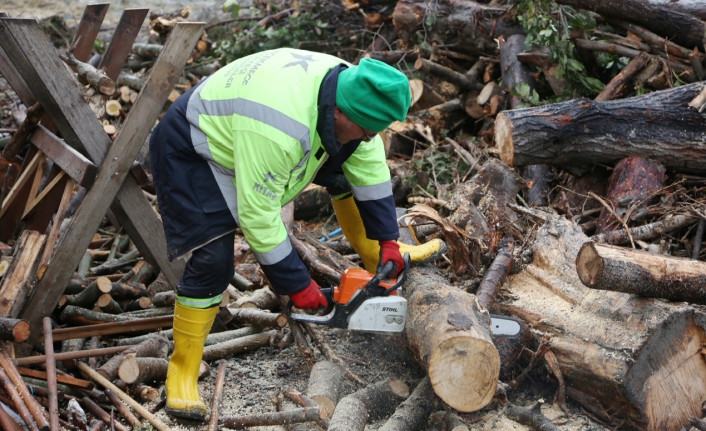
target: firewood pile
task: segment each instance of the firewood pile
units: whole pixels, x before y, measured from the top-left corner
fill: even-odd
[[[178,425],[210,430],[274,426],[289,430],[393,430],[568,429],[572,417],[586,417],[587,429],[706,430],[702,403],[706,396],[706,304],[703,238],[706,225],[706,87],[704,80],[706,9],[697,2],[580,0],[468,1],[419,2],[412,0],[361,2],[346,1],[332,6],[335,25],[317,27],[312,33],[330,32],[327,42],[299,41],[300,48],[325,51],[350,61],[366,56],[396,66],[409,75],[413,104],[408,117],[382,133],[399,213],[401,240],[413,244],[441,237],[450,248],[438,262],[413,267],[403,291],[409,307],[403,336],[356,335],[414,359],[411,375],[369,371],[362,363],[395,361],[374,352],[352,359],[341,331],[293,321],[286,313],[287,299],[273,293],[241,234],[234,243],[236,274],[226,292],[204,352],[200,376],[213,387],[209,424],[169,422],[161,393],[172,345],[173,281],[128,231],[114,205],[106,214],[67,282],[53,311],[38,329],[22,318],[65,233],[61,227],[75,218],[100,166],[86,163],[84,181],[67,182],[47,217],[33,204],[63,173],[44,142],[52,139],[50,108],[20,102],[23,92],[0,80],[0,147],[0,341],[0,411],[2,429],[59,430],[137,429],[149,424],[160,431]],[[116,141],[175,25],[188,21],[188,8],[171,14],[150,14],[145,22],[146,42],[134,42],[120,68],[105,63],[102,53],[81,53],[80,38],[67,45],[65,35],[56,39],[57,50],[81,94],[111,140]],[[293,244],[317,282],[335,286],[346,269],[359,267],[359,256],[339,234],[325,190],[314,184],[281,211]],[[163,109],[227,61],[224,41],[269,28],[274,32],[313,12],[310,4],[266,7],[205,26]],[[228,396],[227,360],[238,358],[284,357],[289,350],[304,371],[304,380],[277,388],[274,403],[254,412],[220,415]],[[132,168],[144,198],[157,213],[159,209],[147,162]],[[494,335],[490,314],[510,317],[521,323],[520,333],[511,337]],[[538,378],[555,394],[552,408],[525,394]],[[9,205],[23,193],[32,196],[19,214]],[[70,34],[52,25],[55,34]]]

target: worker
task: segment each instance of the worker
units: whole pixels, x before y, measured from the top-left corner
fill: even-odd
[[[400,245],[394,200],[382,139],[377,135],[395,121],[405,120],[412,99],[407,78],[394,68],[376,60],[363,59],[356,67],[330,55],[291,49],[279,49],[259,52],[232,62],[182,95],[171,105],[151,136],[150,149],[152,169],[170,260],[181,257],[189,260],[178,286],[173,325],[174,351],[170,360],[166,384],[166,411],[169,415],[204,420],[208,409],[199,396],[197,381],[204,344],[225,291],[234,273],[234,235],[239,226],[275,292],[288,296],[299,309],[315,309],[328,303],[292,246],[280,215],[281,207],[292,200],[312,182],[326,187],[343,233],[360,256],[367,270],[374,273],[379,265],[392,261],[398,274],[404,265],[401,252],[409,252],[413,260],[424,260],[441,253],[445,246],[440,239],[417,246]]]

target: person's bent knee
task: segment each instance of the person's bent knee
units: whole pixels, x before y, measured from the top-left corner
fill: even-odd
[[[177,291],[178,296],[201,299],[212,298],[221,295],[226,289],[232,279],[234,272],[233,234],[228,234],[209,243],[194,251],[186,266],[185,271],[180,281]]]

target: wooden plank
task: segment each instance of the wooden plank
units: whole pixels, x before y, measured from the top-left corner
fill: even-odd
[[[86,6],[81,20],[78,26],[74,40],[72,42],[72,46],[76,44],[73,54],[76,59],[83,62],[87,62],[94,43],[102,23],[111,3],[100,3]]]
[[[41,235],[38,231],[26,230],[21,234],[13,259],[12,266],[8,271],[0,288],[0,316],[7,317],[17,318],[31,290],[35,264],[38,260],[45,241],[45,235]]]
[[[123,12],[110,43],[99,65],[99,68],[105,68],[106,75],[113,80],[117,79],[124,63],[129,55],[131,48],[150,9],[126,9]]]
[[[20,193],[25,186],[31,187],[32,181],[35,173],[42,161],[42,153],[37,152],[23,171],[11,190],[3,202],[0,211],[0,219],[5,214],[12,203],[21,195],[27,194],[29,193],[29,189],[24,193]]]
[[[134,160],[151,130],[173,86],[177,81],[189,56],[203,29],[203,23],[179,23],[174,28],[153,68],[145,86],[130,112],[116,140],[109,148],[93,187],[89,190],[60,241],[53,258],[42,278],[37,284],[23,314],[33,330],[29,340],[30,345],[40,332],[43,316],[51,314],[73,273],[66,268],[75,269],[105,214],[128,174]],[[9,20],[4,22],[9,35],[16,40],[36,41],[41,30],[36,24],[31,26],[21,22],[14,26]],[[33,45],[25,45],[26,49],[37,48]]]
[[[30,137],[30,142],[34,145],[63,170],[74,180],[83,187],[89,188],[93,183],[98,172],[98,167],[84,156],[43,126],[39,125],[35,131]]]
[[[34,175],[30,189],[30,190],[27,196],[28,198],[25,208],[25,212],[30,205],[32,200],[37,196],[45,173],[46,163],[46,156],[40,152],[39,154],[40,160]]]
[[[29,191],[30,184],[26,182],[24,187],[17,192],[17,196],[11,204],[2,209],[3,215],[0,219],[0,241],[6,242],[15,238],[15,234],[23,212],[25,207]],[[20,175],[24,172],[33,161],[39,150],[31,145],[20,169]],[[5,196],[9,195],[9,191]]]
[[[47,237],[46,244],[39,262],[36,274],[37,279],[41,279],[44,272],[50,260],[60,233],[61,226],[65,217],[64,216],[66,212],[73,195],[73,190],[76,183],[72,178],[66,182],[60,204],[57,212],[56,218]]]
[[[54,193],[56,189],[61,189],[62,191],[59,196],[63,195],[63,190],[66,182],[69,178],[65,171],[61,170],[44,188],[40,194],[30,202],[28,204],[22,217],[22,219],[27,219],[33,215],[40,206],[48,203],[43,201],[49,194]]]
[[[33,106],[37,101],[32,92],[27,85],[21,75],[10,60],[2,47],[0,47],[0,72],[7,81],[10,86],[20,98],[27,107]]]

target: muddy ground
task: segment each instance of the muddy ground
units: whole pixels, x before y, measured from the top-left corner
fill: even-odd
[[[274,399],[286,388],[293,387],[302,392],[306,391],[309,372],[295,344],[281,350],[270,348],[226,358],[228,363],[221,417],[252,414],[275,411]],[[351,370],[367,382],[372,383],[392,377],[408,381],[415,381],[425,376],[424,372],[413,359],[411,353],[390,336],[353,332],[337,329],[324,329],[336,353],[347,361]],[[508,394],[512,403],[531,406],[538,401],[543,401],[543,412],[561,429],[577,431],[598,431],[606,429],[589,419],[577,405],[569,403],[571,414],[568,418],[551,406],[556,386],[541,368],[531,373],[518,390],[510,390]],[[115,25],[124,8],[147,7],[160,12],[174,12],[189,4],[194,5],[190,20],[212,21],[227,18],[221,11],[222,2],[211,0],[193,3],[177,0],[124,0],[112,3],[104,24],[107,33]],[[0,5],[0,9],[13,17],[43,18],[57,14],[64,17],[69,27],[77,25],[87,1],[71,1],[5,0]],[[471,430],[525,430],[530,429],[505,418],[502,406],[492,402],[490,407],[478,412],[461,415]],[[11,115],[11,105],[17,102],[17,98],[4,80],[0,78],[0,104],[3,110],[0,120],[0,128],[16,128]],[[211,375],[200,384],[207,405],[211,400],[218,361],[213,361]],[[206,428],[204,424],[175,423],[160,410],[157,416],[178,430],[198,430]],[[363,388],[360,384],[345,381],[344,394]],[[381,420],[366,427],[368,431],[377,430],[385,421]],[[423,430],[429,431],[441,429],[438,424],[428,424]],[[282,427],[257,427],[252,430],[282,430]],[[444,406],[439,402],[438,409],[443,410]],[[317,351],[317,360],[323,359]],[[313,423],[310,429],[318,429]]]

